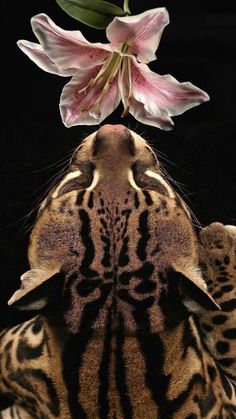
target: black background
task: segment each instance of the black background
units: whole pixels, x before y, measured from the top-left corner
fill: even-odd
[[[160,159],[171,176],[176,180],[184,184],[185,199],[203,226],[215,221],[236,224],[235,169],[235,127],[236,67],[234,59],[236,43],[236,5],[235,0],[220,2],[213,0],[188,0],[138,1],[130,0],[130,7],[133,13],[139,13],[149,8],[166,6],[170,14],[170,24],[165,28],[158,52],[158,60],[150,64],[151,69],[160,74],[170,73],[180,81],[189,81],[207,91],[212,100],[175,118],[175,129],[169,133],[138,123],[130,115],[122,122],[140,133],[163,154]],[[95,129],[90,127],[81,127],[65,128],[61,121],[58,108],[60,92],[67,79],[43,72],[26,57],[16,46],[16,40],[21,39],[35,41],[30,25],[30,17],[41,12],[48,14],[58,25],[65,29],[80,29],[89,41],[106,41],[104,31],[93,30],[77,22],[64,13],[53,0],[41,0],[28,2],[2,2],[2,52],[1,103],[2,107],[1,164],[1,240],[0,317],[1,327],[19,322],[28,316],[8,308],[7,301],[18,285],[20,275],[28,269],[27,258],[27,247],[30,229],[34,221],[37,207],[60,170],[65,167],[65,160],[85,136]],[[122,111],[121,105],[104,123],[121,123],[120,115]],[[116,4],[123,6],[121,1],[116,0]]]

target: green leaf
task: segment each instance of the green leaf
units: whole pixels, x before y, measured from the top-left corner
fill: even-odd
[[[99,29],[105,29],[115,16],[124,16],[125,14],[123,9],[111,3],[101,0],[56,0],[59,6],[69,15],[79,21],[87,25]]]

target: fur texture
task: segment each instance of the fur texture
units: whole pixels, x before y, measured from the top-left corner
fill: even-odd
[[[99,418],[192,419],[232,419],[236,417],[235,381],[236,377],[236,310],[235,287],[236,265],[236,227],[215,223],[203,229],[197,238],[186,205],[163,176],[155,155],[144,139],[122,126],[105,125],[85,140],[72,157],[68,173],[52,191],[42,205],[32,234],[29,249],[30,270],[22,276],[22,284],[9,302],[20,309],[33,310],[34,317],[29,321],[3,332],[0,339],[0,391],[13,400],[14,405],[0,414],[5,419]]]

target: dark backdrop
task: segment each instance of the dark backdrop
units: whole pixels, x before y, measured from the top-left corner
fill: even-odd
[[[170,73],[180,81],[190,81],[209,93],[211,101],[193,109],[176,118],[174,131],[168,133],[138,123],[129,115],[123,122],[148,139],[162,154],[161,160],[172,177],[183,184],[186,200],[203,226],[217,220],[226,223],[235,224],[236,199],[235,194],[235,123],[236,66],[234,60],[236,41],[236,7],[235,0],[226,0],[222,3],[215,0],[180,0],[140,1],[130,0],[130,6],[133,13],[139,13],[148,8],[166,6],[170,14],[171,23],[165,28],[158,52],[158,60],[149,66],[160,74]],[[18,285],[20,275],[28,269],[27,258],[27,247],[30,229],[35,219],[37,205],[60,171],[65,165],[64,161],[85,135],[91,132],[94,128],[84,127],[65,128],[61,121],[58,109],[60,91],[67,80],[44,72],[36,67],[16,46],[16,41],[21,38],[35,41],[30,25],[30,17],[40,12],[45,12],[60,26],[66,29],[80,29],[90,41],[106,41],[103,31],[93,30],[77,22],[65,14],[53,0],[2,2],[2,52],[1,103],[2,107],[1,164],[1,233],[0,237],[1,265],[0,292],[0,317],[1,327],[26,319],[26,314],[16,312],[7,307],[7,301]],[[120,123],[121,106],[117,111],[105,121],[109,123]],[[122,5],[121,1],[116,0],[116,4]]]

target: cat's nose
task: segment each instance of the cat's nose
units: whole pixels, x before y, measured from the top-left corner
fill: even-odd
[[[120,124],[116,125],[106,124],[107,125],[103,125],[97,132],[96,137],[102,139],[105,137],[115,136],[122,140],[129,140],[131,136],[131,134],[129,130],[125,126]]]
[[[99,129],[96,134],[94,139],[93,150],[93,154],[94,156],[98,154],[106,151],[111,150],[115,151],[122,148],[122,150],[131,155],[135,155],[135,147],[134,140],[128,128],[120,124],[118,125],[114,125],[106,124]]]

